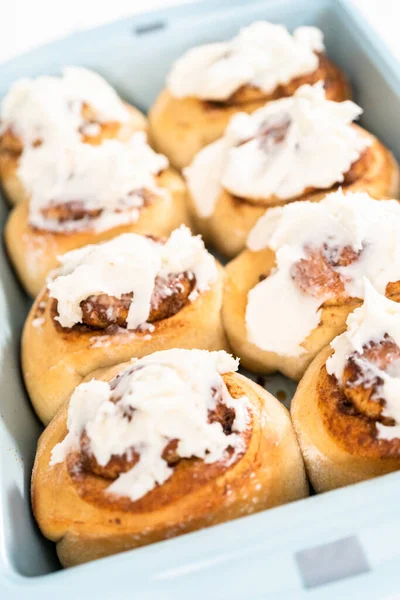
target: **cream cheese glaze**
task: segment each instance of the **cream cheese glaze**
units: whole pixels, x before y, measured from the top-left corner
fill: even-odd
[[[70,327],[82,321],[82,311],[80,303],[91,295],[106,294],[120,299],[122,294],[134,292],[127,316],[127,328],[131,330],[145,324],[150,313],[151,301],[156,277],[167,278],[169,274],[188,273],[195,277],[195,291],[201,292],[207,290],[217,277],[217,269],[214,257],[208,253],[200,236],[192,236],[188,227],[182,226],[173,232],[164,245],[149,238],[135,234],[123,234],[107,242],[95,245],[89,245],[67,253],[60,257],[61,266],[54,279],[48,282],[50,297],[56,299],[58,304],[58,314],[57,319],[63,327]]]
[[[272,102],[251,114],[239,113],[232,118],[222,138],[202,149],[195,157],[192,163],[184,172],[198,215],[206,219],[213,214],[219,194],[225,189],[232,194],[255,202],[274,196],[281,200],[289,200],[301,196],[307,188],[328,189],[344,180],[344,175],[369,144],[365,137],[361,137],[350,124],[362,113],[362,109],[351,101],[335,102],[326,99],[322,83],[301,86],[293,96]]]
[[[255,86],[267,94],[275,90],[279,85],[288,83],[296,77],[311,73],[317,69],[319,61],[317,53],[324,50],[322,31],[314,27],[299,27],[291,35],[285,26],[262,21],[258,21],[244,28],[231,41],[206,44],[191,49],[176,61],[167,79],[167,86],[172,95],[178,98],[190,96],[208,100],[226,100],[243,85]]]
[[[120,475],[106,488],[106,493],[130,498],[133,502],[170,478],[173,470],[161,455],[169,441],[178,440],[177,451],[180,458],[198,457],[208,464],[218,461],[231,462],[244,448],[240,433],[246,429],[249,417],[249,400],[244,396],[235,400],[231,397],[221,375],[238,369],[238,361],[224,351],[212,352],[201,350],[174,349],[155,353],[144,358],[132,360],[132,364],[122,373],[116,386],[113,390],[108,382],[92,380],[77,387],[70,400],[67,423],[68,433],[64,440],[55,446],[52,453],[51,465],[63,462],[70,451],[79,449],[80,437],[85,430],[90,442],[90,448],[99,465],[105,466],[112,456],[130,456],[135,449],[139,454],[139,460],[131,469]],[[208,413],[216,409],[217,395],[211,390],[220,390],[220,399],[226,406],[234,409],[235,415],[231,433],[225,434],[220,422],[209,422]],[[227,453],[228,448],[233,449],[233,455]],[[133,415],[128,420],[126,414]]]
[[[16,82],[2,101],[0,112],[0,134],[8,129],[20,138],[25,145],[30,145],[39,140],[46,141],[55,138],[68,138],[72,135],[76,135],[80,128],[86,124],[82,112],[83,105],[87,104],[95,111],[96,119],[100,122],[114,121],[123,123],[129,120],[129,113],[113,88],[99,75],[87,69],[80,67],[66,67],[61,77],[42,76],[35,79],[22,79]],[[97,129],[92,133],[96,135]]]
[[[64,144],[46,143],[37,148],[30,147],[25,150],[20,159],[17,173],[22,182],[29,197],[29,222],[32,226],[49,231],[61,232],[82,229],[90,229],[101,231],[115,226],[137,221],[140,209],[144,205],[143,191],[151,192],[170,201],[169,193],[156,185],[154,176],[168,167],[168,160],[162,155],[155,153],[146,142],[146,134],[138,131],[125,143],[115,140],[107,140],[98,146],[82,143],[78,138]],[[66,220],[62,222],[48,217],[43,210],[52,206],[56,206],[78,201],[84,211],[102,211],[95,218],[87,216],[78,220]]]
[[[321,251],[334,273],[338,274],[345,293],[348,297],[363,298],[364,292],[363,277],[367,278],[378,292],[384,294],[387,283],[400,280],[400,205],[396,200],[380,201],[373,199],[366,193],[345,194],[340,190],[329,195],[319,203],[298,202],[269,210],[259,220],[249,234],[247,247],[255,252],[268,247],[276,253],[276,265],[270,275],[249,290],[246,311],[246,325],[249,340],[261,349],[289,356],[301,356],[305,351],[302,344],[320,320],[320,308],[324,302],[336,294],[330,289],[303,289],[296,278],[294,270],[301,260],[307,261],[313,251]],[[350,248],[355,259],[345,266],[335,265],[335,260],[344,248]]]
[[[327,361],[326,366],[328,374],[335,376],[339,383],[343,385],[343,372],[349,358],[355,353],[360,356],[356,359],[364,378],[361,383],[375,380],[379,382],[379,398],[385,400],[381,415],[393,419],[396,424],[392,426],[376,423],[378,437],[386,439],[400,438],[400,360],[395,360],[385,369],[363,357],[365,348],[372,342],[380,342],[388,337],[400,348],[400,304],[393,301],[378,293],[370,283],[365,279],[364,304],[348,316],[347,323],[347,331],[333,340],[331,347],[334,351]]]

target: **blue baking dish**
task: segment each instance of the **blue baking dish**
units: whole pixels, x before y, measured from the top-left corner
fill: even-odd
[[[92,597],[98,600],[168,598],[191,600],[210,598],[251,599],[255,598],[320,599],[347,598],[382,599],[400,590],[400,473],[317,496],[236,521],[67,570],[60,570],[54,547],[42,538],[33,520],[30,509],[29,484],[36,443],[41,427],[29,405],[20,377],[19,342],[21,327],[30,303],[19,287],[3,252],[0,262],[0,600],[11,600],[25,598],[42,600]],[[284,23],[291,28],[304,24],[315,24],[324,32],[329,55],[347,71],[354,87],[356,100],[364,107],[363,125],[379,136],[400,159],[400,74],[398,65],[368,25],[348,2],[341,0],[206,0],[143,15],[77,34],[36,50],[0,66],[0,97],[5,94],[11,83],[19,77],[56,73],[65,64],[84,65],[103,74],[126,99],[143,109],[148,108],[161,88],[172,61],[187,48],[198,43],[229,38],[242,26],[258,18]],[[0,217],[3,225],[7,214],[6,202],[0,202]],[[270,384],[272,391],[283,381],[272,378]]]

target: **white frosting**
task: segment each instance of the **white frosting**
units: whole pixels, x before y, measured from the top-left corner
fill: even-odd
[[[127,223],[134,222],[138,219],[140,209],[143,205],[143,189],[170,200],[168,193],[155,185],[154,176],[168,166],[168,160],[162,155],[155,153],[146,142],[146,133],[140,132],[134,134],[128,142],[122,143],[117,140],[107,140],[98,146],[82,143],[79,139],[71,140],[69,144],[47,143],[37,148],[26,148],[19,161],[18,174],[30,198],[29,215],[30,224],[39,228],[51,231],[67,231],[90,228],[99,231]],[[79,200],[85,210],[102,210],[99,217],[61,222],[44,217],[42,210],[53,204],[57,205]]]
[[[134,292],[127,318],[127,329],[135,329],[146,322],[150,312],[152,295],[156,277],[165,278],[169,275],[186,272],[194,275],[196,279],[195,289],[199,292],[207,290],[217,277],[217,269],[215,259],[208,253],[200,236],[192,236],[188,227],[182,226],[173,232],[165,244],[158,243],[149,238],[135,234],[124,234],[102,244],[90,245],[67,253],[60,257],[61,266],[57,277],[48,283],[50,296],[58,301],[58,320],[63,327],[71,327],[82,320],[82,311],[79,303],[92,295],[106,294],[120,299],[122,294]]]
[[[208,464],[223,460],[232,461],[238,453],[244,451],[244,444],[239,434],[246,429],[250,406],[247,398],[232,399],[223,381],[221,374],[237,371],[238,361],[224,351],[212,352],[201,350],[174,349],[155,353],[139,360],[132,360],[134,371],[122,377],[113,392],[110,388],[109,382],[95,381],[78,385],[71,398],[68,410],[68,433],[65,439],[54,447],[50,465],[63,462],[69,451],[78,449],[81,435],[84,429],[90,441],[90,448],[99,465],[106,466],[113,455],[129,457],[134,449],[140,454],[139,461],[128,471],[120,475],[107,489],[107,493],[130,498],[134,501],[142,497],[157,485],[161,485],[172,476],[173,470],[161,456],[168,442],[178,439],[177,452],[181,458],[198,457]],[[216,409],[217,399],[212,393],[212,388],[221,390],[223,404],[236,410],[232,434],[225,434],[220,423],[208,421],[208,412]],[[230,446],[235,453],[230,457],[225,453]],[[133,415],[131,419],[124,417],[127,412]],[[113,402],[112,398],[119,398],[119,402]]]
[[[394,419],[395,425],[390,427],[377,422],[378,437],[386,439],[400,438],[400,360],[395,360],[384,371],[375,363],[370,362],[367,358],[363,358],[364,348],[371,342],[380,343],[387,334],[400,348],[400,304],[390,300],[376,291],[366,279],[365,282],[364,304],[348,316],[347,323],[347,331],[333,340],[331,346],[335,351],[327,361],[326,366],[328,373],[335,376],[340,384],[343,384],[343,371],[350,356],[356,353],[362,355],[357,359],[363,373],[372,381],[377,377],[380,382],[378,396],[386,401],[382,411],[382,415]]]
[[[365,136],[361,136],[351,124],[362,112],[361,108],[349,100],[340,103],[327,100],[321,83],[313,86],[305,85],[299,88],[292,97],[272,102],[251,114],[239,113],[232,118],[222,138],[202,149],[195,157],[192,163],[184,172],[197,214],[205,219],[213,214],[218,197],[224,188],[233,195],[257,201],[274,196],[281,200],[288,200],[301,196],[307,188],[328,189],[344,180],[344,175],[370,143]],[[266,137],[262,133],[284,123],[289,124],[284,139],[276,142],[273,136]]]
[[[232,41],[207,44],[190,49],[174,65],[167,79],[167,85],[172,95],[179,98],[192,96],[208,100],[225,100],[243,85],[255,86],[267,94],[273,92],[279,85],[286,84],[296,77],[312,73],[317,69],[319,61],[316,53],[324,51],[323,34],[319,29],[312,27],[300,27],[291,35],[284,26],[262,21],[251,24],[242,30]]]
[[[95,111],[96,117],[100,122],[116,121],[123,123],[129,120],[129,113],[113,88],[100,75],[81,67],[69,67],[64,69],[62,77],[41,76],[35,79],[22,79],[16,82],[2,101],[0,112],[1,122],[0,133],[9,128],[22,140],[25,145],[30,145],[39,139],[46,141],[56,138],[66,139],[78,131],[81,126],[85,125],[85,121],[81,114],[82,107],[84,103],[88,105]]]
[[[400,266],[400,204],[394,200],[382,201],[374,200],[365,193],[345,194],[339,191],[329,195],[319,203],[297,202],[267,211],[259,220],[249,234],[247,245],[250,250],[256,252],[268,247],[276,253],[276,265],[270,275],[249,291],[246,312],[247,338],[261,349],[289,356],[301,356],[305,351],[302,344],[309,334],[319,324],[321,304],[330,298],[330,291],[319,296],[304,292],[292,277],[292,269],[302,258],[307,258],[306,249],[324,250],[333,257],[345,247],[351,247],[359,255],[357,260],[345,267],[333,267],[341,276],[345,291],[350,297],[363,298],[364,291],[363,276],[381,293],[385,293],[386,284],[399,280]]]

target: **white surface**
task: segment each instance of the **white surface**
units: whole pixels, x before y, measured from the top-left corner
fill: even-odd
[[[167,77],[167,86],[173,97],[182,98],[193,96],[201,99],[218,101],[226,100],[244,85],[250,84],[260,89],[267,94],[273,92],[280,84],[285,85],[296,77],[312,73],[317,69],[319,61],[318,53],[324,51],[323,33],[318,29],[311,26],[297,27],[291,34],[284,25],[262,21],[258,21],[241,28],[240,32],[229,40],[201,45],[190,49],[174,63]]]
[[[92,2],[88,0],[70,0],[62,2],[51,0],[0,0],[1,15],[0,24],[0,62],[4,61],[33,47],[66,35],[74,31],[87,28],[131,14],[169,5],[179,3],[179,0],[117,0]],[[400,37],[398,33],[398,25],[400,18],[400,0],[352,0],[368,18],[400,60]]]

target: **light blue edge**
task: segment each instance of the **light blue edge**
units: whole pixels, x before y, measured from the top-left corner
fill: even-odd
[[[293,593],[278,594],[280,598],[358,598],[361,592],[364,599],[381,598],[400,590],[400,546],[398,542],[400,531],[400,474],[396,473],[380,478],[378,494],[375,480],[310,498],[235,521],[137,550],[131,551],[74,568],[38,577],[24,577],[11,570],[0,581],[0,599],[26,598],[44,600],[55,597],[59,600],[72,597],[79,599],[90,595],[98,600],[130,598],[192,598],[205,593],[212,597],[228,598],[223,592],[214,594],[199,585],[196,589],[199,595],[188,594],[188,588],[197,583],[196,575],[217,564],[228,572],[234,562],[236,569],[243,569],[243,579],[247,576],[246,569],[240,561],[255,561],[267,546],[281,558],[280,577],[300,577],[294,569],[293,553],[310,545],[332,541],[341,537],[358,533],[363,543],[372,535],[372,547],[376,539],[388,544],[388,558],[369,573],[307,592],[299,589],[299,581],[294,582]],[[240,0],[202,0],[194,3],[154,11],[74,34],[66,38],[43,46],[0,66],[1,74],[21,72],[28,61],[34,62],[49,52],[91,39],[93,43],[108,32],[119,28],[125,32],[127,25],[138,26],[160,19],[172,19],[177,15],[211,11],[243,4]],[[385,79],[390,81],[400,98],[399,64],[384,42],[378,38],[372,27],[347,0],[330,0],[343,11],[362,35],[364,43],[375,52],[375,59]],[[230,590],[229,598],[244,597]],[[267,598],[261,591],[250,598]],[[375,523],[370,521],[373,503]],[[273,5],[278,0],[264,0]],[[376,511],[376,502],[380,502],[380,510]],[[374,564],[373,557],[366,556]],[[255,4],[261,0],[251,0]]]

